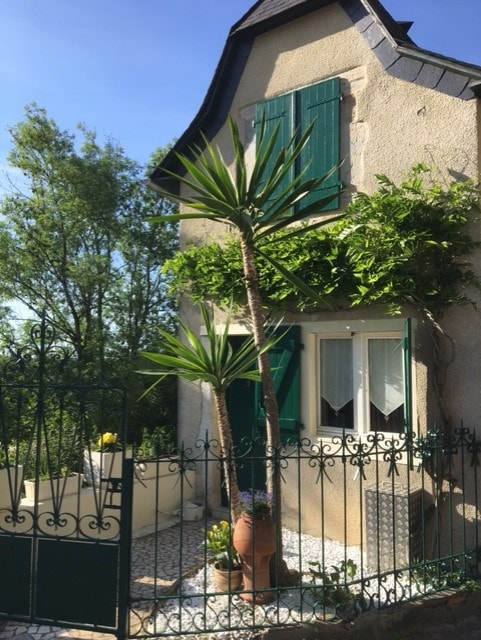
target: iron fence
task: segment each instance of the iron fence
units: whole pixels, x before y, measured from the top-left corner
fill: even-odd
[[[162,495],[156,495],[157,522],[152,534],[134,543],[133,552],[136,562],[131,585],[131,637],[174,636],[271,627],[352,618],[364,611],[383,608],[479,578],[479,514],[478,479],[480,443],[472,431],[462,427],[449,434],[434,429],[421,438],[412,434],[393,437],[379,433],[360,438],[353,434],[313,441],[306,439],[268,451],[261,441],[245,442],[232,451],[223,452],[217,441],[203,441],[156,461],[158,474],[167,466],[184,494],[197,495],[197,500],[186,500],[178,513],[164,513]],[[232,477],[250,478],[249,485],[239,488],[250,491],[266,483],[265,469],[273,469],[282,478],[281,517],[274,517],[274,527],[283,527],[270,566],[269,584],[260,583],[255,576],[239,587],[216,584],[215,562],[205,545],[206,533],[223,521],[234,530],[234,526],[220,485],[226,460]],[[224,497],[224,510],[218,508]]]

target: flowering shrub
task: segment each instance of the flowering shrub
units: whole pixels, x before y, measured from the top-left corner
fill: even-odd
[[[209,556],[213,558],[216,568],[223,569],[233,569],[240,566],[240,559],[233,547],[232,542],[232,529],[228,522],[224,521],[220,521],[219,525],[215,524],[206,532],[204,546]]]
[[[272,495],[262,490],[252,490],[246,491],[240,493],[240,502],[241,510],[244,514],[254,517],[252,518],[269,519],[272,515]]]
[[[105,452],[114,452],[121,448],[118,442],[118,438],[116,433],[109,432],[105,432],[98,438],[97,445],[99,450]]]

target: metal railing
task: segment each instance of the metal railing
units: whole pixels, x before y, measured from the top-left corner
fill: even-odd
[[[263,442],[247,442],[232,451],[223,452],[216,441],[204,441],[157,461],[158,471],[167,466],[189,496],[193,488],[186,471],[195,471],[197,501],[186,501],[180,513],[164,514],[162,494],[155,497],[158,525],[153,533],[142,540],[144,564],[131,578],[131,637],[174,636],[271,627],[352,618],[369,609],[382,608],[477,579],[479,555],[479,511],[478,478],[480,445],[474,433],[462,427],[449,434],[434,430],[422,437],[411,435],[393,436],[377,433],[361,438],[351,434],[315,441],[306,439],[265,452]],[[215,579],[215,561],[204,546],[206,532],[223,520],[234,530],[221,488],[225,457],[242,482],[241,489],[259,488],[265,480],[265,469],[273,469],[282,477],[281,518],[274,518],[275,527],[282,525],[282,549],[278,544],[271,562],[270,585],[259,587],[255,577],[237,588],[219,587]],[[224,511],[218,508],[224,498]]]

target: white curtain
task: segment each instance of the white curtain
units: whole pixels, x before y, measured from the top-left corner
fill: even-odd
[[[368,340],[369,363],[369,378],[370,400],[386,418],[404,403],[404,384],[402,343],[400,338],[393,339],[372,339]]]
[[[353,399],[353,366],[352,343],[352,339],[327,339],[321,341],[321,395],[335,411],[338,411],[348,402]]]

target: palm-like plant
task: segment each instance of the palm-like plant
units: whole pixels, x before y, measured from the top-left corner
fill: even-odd
[[[164,196],[175,199],[189,207],[190,211],[173,215],[151,218],[152,222],[164,223],[192,219],[207,219],[235,229],[239,235],[243,266],[244,281],[255,343],[258,353],[258,365],[262,386],[266,419],[266,447],[271,454],[280,443],[279,411],[270,368],[268,351],[263,348],[266,340],[266,316],[260,294],[256,257],[261,256],[294,285],[319,304],[324,304],[321,298],[302,281],[263,251],[264,247],[275,240],[277,232],[286,231],[286,237],[301,234],[332,221],[340,216],[323,216],[320,221],[300,224],[321,211],[337,194],[331,195],[303,206],[303,199],[315,191],[334,171],[314,179],[306,179],[307,165],[291,180],[291,170],[299,160],[301,152],[311,134],[314,123],[303,133],[296,131],[285,148],[273,156],[279,130],[278,126],[269,137],[264,117],[260,126],[259,136],[252,168],[249,172],[244,149],[235,120],[229,118],[229,123],[234,159],[234,170],[232,174],[219,149],[215,147],[204,137],[205,149],[193,148],[193,159],[180,154],[176,156],[186,171],[181,175],[164,169],[165,173],[186,187],[189,195],[174,195],[164,192]],[[280,501],[281,495],[280,476],[271,465],[267,477],[267,489],[274,494],[279,548],[281,542]]]
[[[235,379],[260,380],[259,372],[255,369],[258,353],[252,336],[247,337],[240,349],[234,351],[229,341],[230,312],[221,331],[216,330],[214,312],[205,306],[199,306],[206,331],[206,344],[185,324],[180,321],[180,327],[186,341],[161,329],[159,331],[163,340],[163,353],[144,353],[140,354],[156,365],[156,369],[140,371],[140,373],[158,378],[146,393],[147,393],[166,376],[177,376],[188,381],[199,381],[207,383],[211,386],[214,395],[227,494],[229,499],[232,522],[238,517],[240,505],[240,497],[234,459],[232,455],[232,436],[226,401],[226,390]],[[267,351],[275,345],[279,338],[268,336],[260,352]]]

